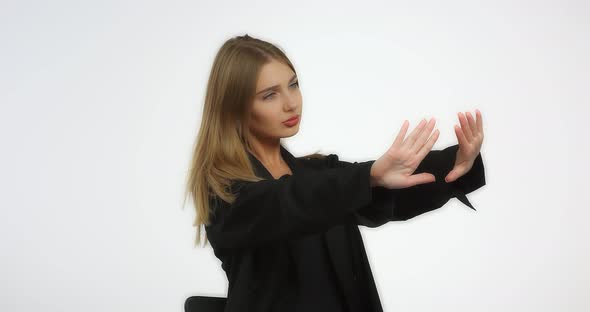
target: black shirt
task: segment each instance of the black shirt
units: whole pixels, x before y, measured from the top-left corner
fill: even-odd
[[[454,196],[474,210],[465,195],[485,185],[484,165],[480,154],[470,171],[452,183],[445,183],[444,178],[453,167],[459,146],[455,145],[440,151],[434,150],[428,153],[414,173],[430,172],[435,175],[437,181],[402,189],[390,189],[370,186],[370,172],[373,161],[350,163],[339,161],[337,155],[332,154],[323,159],[296,158],[281,146],[281,150],[294,175],[275,179],[252,154],[251,161],[257,175],[266,179],[256,182],[237,180],[230,188],[240,194],[232,204],[212,196],[213,217],[210,224],[205,226],[208,239],[228,278],[228,294],[224,311],[292,312],[299,303],[307,304],[306,312],[316,305],[307,299],[321,293],[319,303],[339,302],[337,289],[341,288],[346,305],[363,312],[383,312],[379,296],[359,230],[359,226],[377,227],[392,221],[404,221],[441,207]],[[311,288],[318,290],[318,285],[331,285],[313,294]],[[332,262],[326,270],[326,258]]]
[[[294,311],[315,312],[344,312],[348,311],[345,304],[345,299],[336,278],[335,273],[329,258],[322,233],[303,236],[302,238],[290,241],[291,248],[297,271],[298,283],[298,305]]]

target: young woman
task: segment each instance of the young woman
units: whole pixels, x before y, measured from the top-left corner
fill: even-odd
[[[484,169],[480,151],[483,139],[482,113],[476,111],[476,120],[469,114],[459,116],[461,126],[454,127],[459,143],[442,150],[430,150],[438,137],[438,129],[431,135],[435,122],[423,120],[407,137],[408,121],[404,123],[394,142],[378,160],[359,162],[341,162],[336,154],[295,157],[283,146],[280,139],[293,136],[298,132],[302,115],[302,97],[295,69],[282,50],[267,42],[246,35],[232,38],[224,43],[215,58],[208,83],[201,125],[195,145],[190,173],[187,179],[187,194],[192,197],[196,211],[197,243],[201,238],[201,224],[205,227],[207,237],[228,278],[228,291],[225,311],[383,311],[358,226],[377,227],[391,221],[407,220],[421,214],[439,208],[454,196],[473,209],[465,195],[485,185]]]

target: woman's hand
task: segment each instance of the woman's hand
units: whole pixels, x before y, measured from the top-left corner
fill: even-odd
[[[434,117],[427,124],[424,118],[420,123],[404,141],[409,124],[405,119],[400,132],[386,153],[374,162],[371,168],[371,186],[383,186],[389,189],[397,189],[410,187],[414,185],[433,182],[435,181],[435,176],[430,173],[413,174],[424,157],[430,152],[438,137],[439,133],[438,129],[430,136],[435,123]]]
[[[452,182],[467,173],[471,169],[476,158],[480,152],[484,136],[481,112],[476,109],[476,116],[477,120],[475,120],[469,112],[465,113],[467,117],[461,113],[457,113],[461,126],[455,125],[455,132],[458,139],[459,147],[457,151],[455,163],[454,167],[445,178],[445,182]]]

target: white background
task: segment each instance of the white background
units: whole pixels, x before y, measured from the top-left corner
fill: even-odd
[[[0,311],[182,311],[185,298],[194,295],[226,296],[227,279],[210,247],[194,248],[193,207],[182,205],[185,175],[198,126],[205,88],[214,55],[225,40],[246,33],[281,46],[296,66],[304,99],[300,133],[284,142],[295,156],[313,152],[337,153],[343,161],[375,160],[392,142],[406,118],[412,130],[422,118],[435,117],[441,134],[434,148],[438,150],[457,143],[453,128],[458,122],[457,111],[483,111],[485,138],[482,150],[488,185],[468,195],[478,211],[473,211],[454,198],[441,208],[405,222],[392,222],[375,229],[360,227],[385,311],[590,311],[590,260],[588,195],[588,117],[590,69],[590,7],[586,1],[359,1],[348,3],[340,1],[115,1],[2,1],[0,12],[0,158]]]

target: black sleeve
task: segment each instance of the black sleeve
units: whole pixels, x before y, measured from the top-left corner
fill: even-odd
[[[232,205],[214,196],[211,202],[213,210],[212,221],[206,228],[208,238],[212,246],[218,248],[236,248],[251,247],[270,242],[284,240],[326,230],[337,224],[346,222],[353,212],[371,203],[370,169],[373,162],[362,162],[354,165],[338,168],[329,168],[325,170],[302,170],[293,175],[284,175],[278,179],[269,179],[255,182],[243,181],[234,181],[230,190],[238,196]]]
[[[467,194],[485,185],[485,177],[482,157],[479,153],[470,171],[453,182],[448,183],[443,179],[453,168],[459,144],[440,150],[431,150],[418,166],[414,174],[425,172],[432,173],[436,178],[436,182],[416,185],[408,188],[398,189],[389,189],[378,186],[372,189],[372,200],[370,204],[353,212],[355,224],[370,227],[378,227],[390,221],[400,221],[407,220],[424,213],[441,207],[453,197],[458,199],[472,209],[476,210],[466,197]],[[336,168],[350,166],[350,162],[338,160],[338,155],[330,154],[326,159],[326,168]]]

